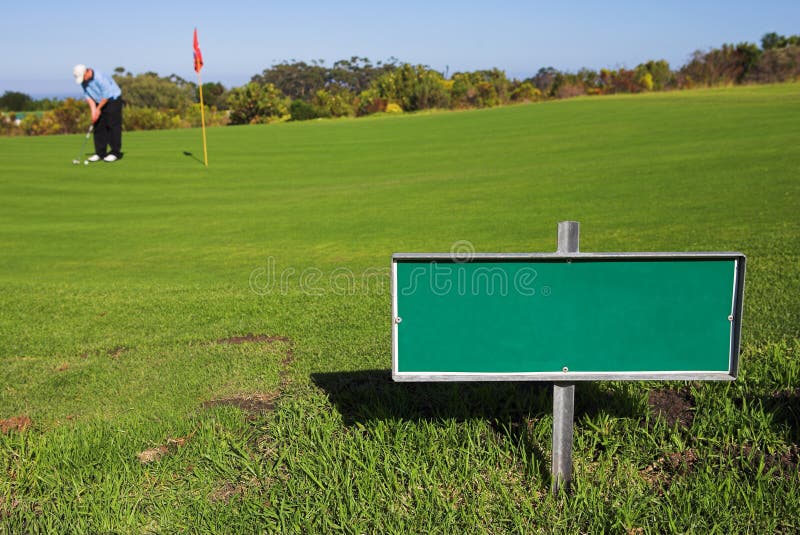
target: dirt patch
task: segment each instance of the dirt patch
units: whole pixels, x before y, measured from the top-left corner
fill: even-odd
[[[800,398],[800,388],[797,388],[793,390],[785,390],[773,392],[770,396],[772,400],[780,402],[797,402]]]
[[[213,399],[202,403],[202,408],[209,408],[225,406],[237,407],[246,413],[253,416],[266,412],[273,411],[275,402],[280,395],[279,391],[269,393],[260,393],[246,394],[222,398]]]
[[[12,431],[22,432],[28,429],[32,424],[31,420],[28,416],[20,415],[5,419],[0,421],[0,433],[6,434]]]
[[[247,343],[259,343],[272,344],[278,342],[287,344],[288,348],[280,363],[279,377],[280,381],[278,390],[274,392],[259,392],[242,394],[209,400],[202,403],[202,408],[210,408],[222,406],[231,406],[239,408],[253,419],[260,414],[274,410],[276,402],[282,395],[291,382],[289,368],[294,361],[294,343],[292,339],[284,336],[271,336],[263,334],[250,334],[217,340],[216,344],[226,344],[235,345]]]
[[[14,498],[12,493],[12,497],[8,501],[2,496],[0,496],[0,518],[7,518],[11,516],[16,508],[20,506],[20,501]]]
[[[165,455],[169,452],[169,448],[163,445],[159,445],[159,446],[145,450],[137,454],[137,458],[142,464],[146,464],[154,462],[159,460]]]
[[[762,452],[749,445],[744,445],[739,448],[729,447],[725,452],[727,456],[731,457],[744,468],[749,464],[751,466],[761,466],[763,462],[763,472],[774,472],[776,476],[788,477],[797,472],[800,465],[800,447],[796,444],[792,444],[787,452],[782,453],[768,454]]]
[[[256,334],[251,333],[241,336],[235,336],[216,340],[215,343],[223,345],[239,345],[247,343],[254,343],[273,344],[277,342],[288,344],[289,348],[281,362],[280,379],[281,377],[281,388],[287,386],[288,382],[288,368],[294,360],[294,343],[291,338],[284,336],[274,336],[263,334]]]
[[[208,497],[210,502],[219,502],[227,504],[234,498],[243,494],[246,489],[245,485],[241,484],[234,484],[230,482],[225,482],[208,495]]]
[[[772,473],[773,477],[789,479],[796,476],[800,462],[800,447],[796,444],[791,444],[787,452],[772,454],[765,453],[749,445],[733,446],[708,451],[699,455],[696,450],[691,448],[684,451],[665,454],[644,469],[639,471],[642,478],[654,485],[660,485],[662,489],[667,488],[675,477],[688,475],[697,470],[701,463],[707,463],[709,459],[721,460],[723,464],[731,463],[739,471],[747,472]]]
[[[266,343],[271,344],[277,342],[282,342],[291,344],[291,338],[280,336],[271,336],[263,334],[258,334],[258,335],[250,333],[242,336],[237,336],[216,340],[216,344],[224,344],[237,345],[247,343]]]
[[[128,351],[128,348],[122,346],[118,346],[109,350],[107,353],[109,357],[113,359],[117,359],[118,358],[123,354]]]
[[[194,434],[194,431],[185,437],[171,438],[167,439],[166,444],[159,445],[155,447],[147,449],[136,455],[141,464],[147,464],[158,461],[163,457],[175,451],[186,444]]]
[[[679,390],[666,389],[661,389],[651,390],[648,395],[648,405],[650,410],[650,414],[655,418],[664,418],[668,426],[672,427],[679,423],[682,428],[690,428],[693,422],[694,416],[695,400],[687,388],[683,388]]]

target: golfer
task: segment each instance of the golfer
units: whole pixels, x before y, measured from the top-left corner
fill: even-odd
[[[94,132],[95,154],[87,159],[91,162],[96,162],[102,159],[106,162],[113,162],[121,158],[122,114],[122,107],[121,90],[112,78],[82,64],[74,66],[73,73],[76,83],[82,86],[83,92],[90,107]]]

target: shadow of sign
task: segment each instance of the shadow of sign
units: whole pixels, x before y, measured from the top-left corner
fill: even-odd
[[[489,420],[517,420],[543,417],[552,413],[552,382],[479,382],[467,383],[451,382],[435,383],[413,382],[394,382],[391,377],[391,370],[377,369],[347,372],[315,373],[311,376],[314,383],[324,391],[343,417],[346,424],[363,423],[376,419],[400,419],[412,421],[447,419],[459,421],[478,418]],[[643,416],[644,406],[627,392],[600,388],[597,383],[580,383],[580,399],[576,401],[576,416],[593,415],[602,412],[619,417],[639,418]]]
[[[551,478],[548,468],[550,452],[549,437],[541,441],[532,436],[530,429],[540,419],[552,416],[552,382],[487,382],[455,383],[393,382],[390,370],[375,369],[349,372],[315,373],[310,376],[312,380],[326,395],[342,416],[346,425],[361,424],[367,426],[375,420],[391,421],[434,422],[445,420],[465,421],[475,419],[486,420],[496,434],[508,435],[509,439],[523,446],[526,452],[538,461],[533,465],[541,467],[537,476],[547,481]],[[596,383],[581,383],[575,407],[576,418],[604,413],[615,416],[642,419],[646,410],[640,399],[631,395],[628,387],[621,391],[602,389]]]

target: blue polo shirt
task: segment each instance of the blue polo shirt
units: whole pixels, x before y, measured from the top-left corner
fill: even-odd
[[[85,81],[81,84],[83,89],[84,95],[99,103],[104,99],[112,100],[121,97],[121,90],[113,79],[97,71],[93,71],[93,78],[87,82]]]

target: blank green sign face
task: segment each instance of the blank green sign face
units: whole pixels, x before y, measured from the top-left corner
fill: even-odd
[[[736,258],[667,260],[661,259],[611,260],[475,261],[467,262],[395,261],[395,308],[394,373],[400,380],[404,374],[508,374],[533,373],[634,374],[686,372],[730,374],[732,365],[733,321],[735,314]]]

